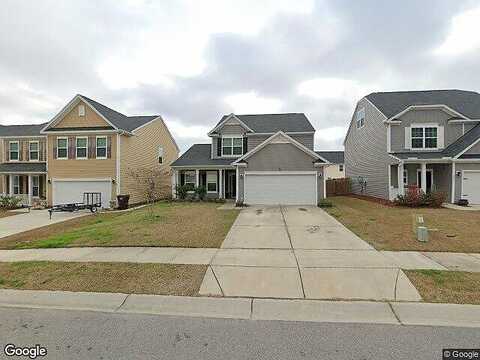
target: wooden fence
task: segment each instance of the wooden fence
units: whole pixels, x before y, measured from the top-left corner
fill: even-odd
[[[337,179],[332,179],[326,180],[326,189],[327,197],[341,195],[346,195],[351,193],[351,180],[348,178],[341,178]]]

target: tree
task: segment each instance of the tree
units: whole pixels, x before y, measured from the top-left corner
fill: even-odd
[[[154,169],[142,167],[137,168],[130,168],[127,175],[133,179],[136,189],[140,192],[147,203],[151,205],[156,201],[168,198],[171,196],[171,181],[170,172],[165,169]],[[150,205],[150,212],[153,213],[153,207]]]

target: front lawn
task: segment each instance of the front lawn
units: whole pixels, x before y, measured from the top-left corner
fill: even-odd
[[[219,204],[213,203],[180,203],[162,202],[149,207],[122,213],[104,213],[75,219],[14,235],[0,239],[0,248],[7,249],[32,248],[77,247],[86,246],[138,246],[219,248],[239,212],[238,210],[218,210]]]
[[[2,218],[10,216],[17,215],[17,213],[11,211],[3,210],[0,209],[0,218]]]
[[[427,270],[404,271],[426,302],[456,303],[463,304],[480,304],[480,273],[476,273],[449,271]]]
[[[207,266],[203,265],[144,264],[124,263],[79,263],[57,262],[17,262],[15,263],[0,263],[0,288],[14,289],[47,290],[94,292],[114,292],[130,294],[151,294],[193,296],[198,294]]]
[[[480,252],[480,212],[452,210],[443,208],[437,209],[423,208],[417,209],[388,206],[374,202],[351,197],[332,197],[328,199],[334,204],[334,207],[324,209],[356,234],[379,250],[390,250],[399,251],[404,250],[427,251],[470,252]],[[429,230],[429,243],[417,242],[414,232],[416,215],[422,215]]]

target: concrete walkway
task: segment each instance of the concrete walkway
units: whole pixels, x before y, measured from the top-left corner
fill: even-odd
[[[316,322],[359,323],[409,325],[476,327],[480,327],[480,306],[472,305],[385,302],[297,300],[257,299],[247,298],[213,298],[105,293],[64,292],[58,291],[4,290],[0,290],[0,307],[82,310],[117,313],[130,313],[222,318],[261,320],[303,321]]]
[[[27,213],[22,213],[17,215],[0,218],[0,241],[4,237],[31,230],[53,224],[91,214],[91,211],[82,211],[71,213],[65,212],[53,214],[52,219],[49,219],[49,215],[48,210],[33,210]]]

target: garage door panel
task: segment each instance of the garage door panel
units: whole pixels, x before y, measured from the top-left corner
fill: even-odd
[[[465,171],[463,175],[462,184],[462,198],[468,200],[470,204],[480,204],[480,172],[469,172]]]
[[[83,194],[86,192],[100,192],[102,195],[102,207],[108,207],[111,199],[111,182],[105,180],[77,181],[55,180],[53,182],[53,205],[83,202]]]
[[[248,174],[248,171],[245,175],[245,203],[250,204],[274,205],[278,204],[291,205],[316,205],[316,174]]]

